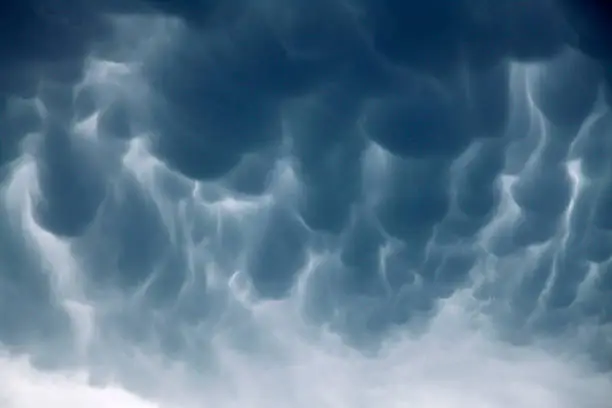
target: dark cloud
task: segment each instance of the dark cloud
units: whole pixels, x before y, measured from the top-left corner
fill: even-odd
[[[545,67],[539,75],[535,90],[534,98],[539,108],[553,123],[563,126],[579,126],[591,112],[595,103],[601,81],[601,66],[577,52],[572,50],[560,54],[555,58],[545,63]]]
[[[371,139],[386,149],[403,156],[412,157],[445,156],[454,157],[467,147],[469,140],[469,135],[466,131],[458,104],[447,91],[434,84],[428,86],[423,84],[428,80],[424,78],[419,81],[415,79],[414,89],[402,89],[397,97],[390,96],[373,105],[367,112],[364,126]]]
[[[258,244],[254,246],[249,263],[249,273],[257,290],[264,296],[276,297],[286,295],[293,285],[295,277],[306,258],[307,242],[306,230],[295,215],[282,208],[272,208],[264,227]]]
[[[329,256],[312,267],[303,293],[307,316],[360,339],[377,337],[393,327],[433,313],[439,302],[466,287],[478,287],[477,297],[502,316],[499,325],[523,330],[579,327],[581,309],[602,320],[610,319],[612,303],[601,295],[611,288],[612,166],[610,158],[611,18],[603,2],[563,0],[431,0],[423,2],[354,0],[278,1],[26,1],[0,5],[0,179],[5,200],[24,156],[35,161],[39,191],[23,190],[34,202],[33,216],[39,228],[66,241],[88,269],[84,292],[100,300],[108,290],[131,295],[124,320],[115,325],[144,340],[172,331],[162,342],[167,350],[185,348],[177,328],[222,315],[226,293],[215,280],[244,275],[260,298],[288,298],[314,252]],[[1,302],[17,302],[28,317],[51,302],[50,289],[33,277],[2,272]],[[0,268],[45,269],[28,261],[27,244],[10,240],[18,232],[0,225]],[[126,15],[148,21],[147,35],[122,41],[120,33],[140,30],[121,22]],[[1,320],[0,341],[30,329],[9,318]],[[111,80],[91,78],[95,63],[109,63],[99,70],[124,69]],[[35,300],[25,305],[20,286],[30,285]],[[154,36],[153,20],[170,16]],[[163,319],[151,310],[168,312]]]
[[[40,147],[39,159],[37,164],[42,196],[37,204],[37,217],[42,226],[55,234],[62,236],[69,236],[81,234],[93,219],[99,206],[105,195],[105,185],[100,173],[100,169],[96,167],[94,153],[89,146],[74,138],[62,125],[51,122],[43,132],[43,141]]]

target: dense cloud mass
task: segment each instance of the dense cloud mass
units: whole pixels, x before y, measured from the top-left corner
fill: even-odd
[[[612,15],[603,0],[196,0],[22,0],[0,4],[0,405],[7,408],[58,407],[194,408],[199,407],[380,407],[457,408],[478,407],[607,408],[612,395]]]

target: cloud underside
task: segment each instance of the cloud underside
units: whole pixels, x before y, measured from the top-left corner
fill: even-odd
[[[416,408],[607,407],[612,397],[611,356],[612,340],[612,137],[610,39],[605,10],[595,1],[433,0],[426,2],[348,0],[278,1],[35,1],[0,6],[0,350],[0,405],[7,408],[62,407],[190,408],[195,407],[412,407]]]

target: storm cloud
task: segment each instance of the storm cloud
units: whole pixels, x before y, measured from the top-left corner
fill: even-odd
[[[144,408],[217,406],[428,407],[607,407],[612,396],[612,48],[612,17],[602,1],[546,0],[397,0],[135,1],[25,0],[0,6],[0,406],[23,408],[41,405]]]

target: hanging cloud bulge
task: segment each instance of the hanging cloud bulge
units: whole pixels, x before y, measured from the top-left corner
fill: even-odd
[[[601,0],[310,0],[125,0],[24,0],[0,4],[0,405],[7,408],[54,407],[131,408],[262,407],[565,408],[607,408],[612,398],[612,18]]]

